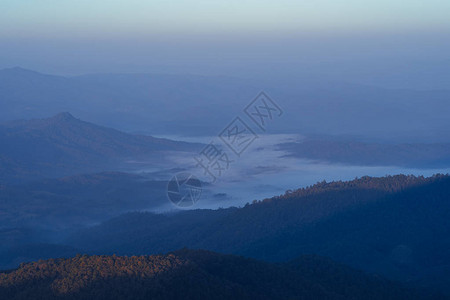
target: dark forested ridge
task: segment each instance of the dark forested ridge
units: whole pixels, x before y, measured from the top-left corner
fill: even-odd
[[[124,215],[74,235],[67,242],[74,247],[81,248],[91,253],[144,254],[172,251],[184,247],[213,250],[224,253],[233,253],[270,261],[285,261],[303,254],[319,254],[354,267],[420,286],[448,290],[450,275],[450,255],[448,250],[450,245],[450,182],[449,175],[438,175],[428,178],[401,175],[379,178],[366,177],[347,182],[320,183],[311,187],[288,192],[284,195],[251,204],[239,209],[205,210],[188,211],[170,215],[157,215],[149,213],[137,213]]]
[[[24,264],[17,269],[0,275],[0,299],[169,299],[351,299],[439,299],[438,294],[426,294],[420,291],[405,288],[398,284],[359,272],[316,256],[304,256],[285,264],[273,264],[236,256],[224,255],[206,251],[184,249],[165,255],[121,257],[117,256],[93,256],[81,255],[68,259],[53,259]]]

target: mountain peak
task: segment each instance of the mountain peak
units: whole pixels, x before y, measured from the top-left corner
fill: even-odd
[[[31,70],[16,66],[17,67],[7,68],[0,70],[2,72],[12,74],[23,74],[21,75],[28,74],[41,74],[35,71]]]
[[[51,118],[51,120],[58,121],[69,121],[76,120],[76,119],[73,115],[68,112],[61,112]]]

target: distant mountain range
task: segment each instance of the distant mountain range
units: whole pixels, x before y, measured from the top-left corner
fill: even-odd
[[[287,152],[289,156],[322,162],[364,166],[394,166],[412,168],[445,168],[450,167],[450,143],[401,143],[397,144],[391,143],[362,142],[357,140],[341,139],[334,137],[308,137],[301,141],[279,144],[278,148]]]
[[[224,253],[233,253],[271,261],[286,261],[302,254],[320,254],[360,269],[424,287],[432,287],[449,293],[450,257],[448,250],[450,243],[450,177],[442,175],[428,178],[401,175],[382,178],[366,177],[348,182],[321,183],[308,188],[288,192],[284,195],[252,204],[240,209],[198,210],[166,215],[157,215],[149,213],[128,214],[82,231],[72,236],[67,242],[71,246],[83,249],[91,253],[136,255],[169,251],[183,247],[207,249]]]
[[[259,92],[259,87],[250,87],[239,79],[223,77],[211,77],[187,75],[141,74],[97,74],[69,77],[49,75],[20,68],[0,69],[0,90],[1,100],[0,121],[13,120],[23,118],[43,118],[64,111],[69,111],[82,118],[106,126],[128,131],[135,131],[156,134],[180,134],[200,132],[210,134],[216,134],[226,122]],[[211,130],[212,125],[217,127]]]
[[[23,118],[43,118],[64,111],[69,111],[84,120],[130,132],[142,132],[152,134],[216,135],[253,100],[261,90],[265,90],[281,107],[286,112],[281,119],[270,124],[269,133],[280,133],[346,135],[375,139],[414,142],[444,142],[450,139],[449,103],[450,91],[445,90],[425,91],[385,89],[361,85],[347,84],[316,83],[293,78],[286,82],[259,81],[219,76],[212,76],[148,74],[96,74],[66,77],[49,75],[19,68],[0,70],[0,121],[13,120]]]
[[[353,299],[439,299],[443,297],[405,288],[399,284],[360,272],[317,256],[303,256],[289,263],[277,265],[246,258],[221,254],[205,251],[184,249],[165,255],[121,257],[117,256],[89,256],[81,255],[68,259],[54,259],[21,265],[18,269],[0,275],[0,299],[16,300],[21,299],[136,299],[209,299],[253,299],[263,300],[276,299],[330,299],[334,300]]]
[[[150,165],[160,162],[167,151],[192,151],[196,149],[200,149],[200,145],[147,136],[129,134],[112,129],[79,120],[67,112],[58,114],[50,118],[8,122],[0,125],[0,167],[2,171],[0,175],[0,183],[17,182],[42,178],[67,176],[82,173],[120,170],[127,166],[126,161],[147,161]]]

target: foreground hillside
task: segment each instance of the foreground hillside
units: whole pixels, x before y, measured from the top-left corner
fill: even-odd
[[[325,259],[313,256],[302,257],[288,264],[277,265],[235,256],[223,255],[205,251],[181,250],[167,255],[122,257],[118,256],[78,256],[68,259],[54,259],[25,264],[16,270],[0,275],[0,299],[168,299],[329,299],[437,299],[440,298],[404,288],[397,284],[350,269]]]
[[[167,252],[184,247],[205,249],[226,253],[238,254],[270,261],[285,261],[303,254],[319,254],[363,270],[406,282],[447,291],[450,281],[450,255],[448,251],[450,242],[450,176],[440,175],[428,178],[401,175],[381,178],[367,177],[347,182],[321,183],[309,188],[290,191],[282,196],[255,203],[242,208],[232,208],[213,211],[207,210],[188,211],[169,215],[157,215],[149,213],[128,214],[75,234],[68,242],[72,246],[97,254],[114,253],[131,255]]]

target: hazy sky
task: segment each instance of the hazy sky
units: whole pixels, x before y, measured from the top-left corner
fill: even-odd
[[[120,0],[0,0],[0,32],[2,36],[58,36],[68,34],[94,36],[106,34],[116,36],[149,33],[191,33],[206,32],[210,33],[231,32],[293,32],[297,31],[316,32],[332,32],[336,30],[350,32],[360,31],[441,30],[450,27],[450,0],[410,0],[406,1],[380,0],[341,0],[229,0],[225,1],[211,0]]]
[[[252,76],[282,71],[285,77],[292,76],[292,72],[299,70],[333,76],[359,79],[369,75],[365,81],[370,83],[374,80],[372,74],[378,70],[377,77],[384,81],[384,74],[393,74],[392,68],[417,70],[425,66],[429,75],[437,68],[448,70],[450,47],[450,0],[412,0],[406,1],[376,0],[269,0],[150,0],[0,0],[0,68],[19,66],[45,72],[63,74],[75,74],[95,72],[171,72]],[[388,84],[403,78],[387,78]],[[435,82],[437,75],[428,82]]]

